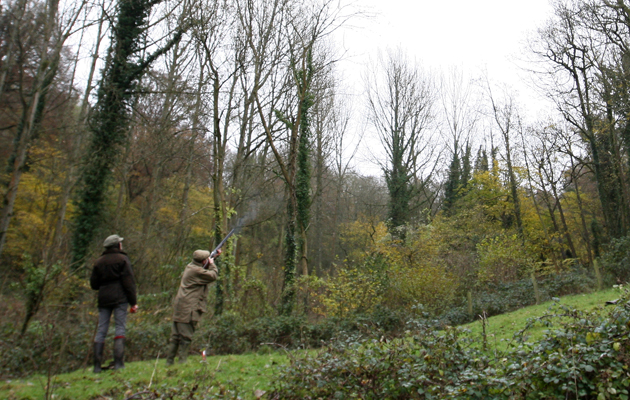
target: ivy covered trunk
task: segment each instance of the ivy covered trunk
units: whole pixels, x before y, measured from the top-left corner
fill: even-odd
[[[310,120],[309,110],[313,106],[314,102],[311,90],[313,72],[312,57],[312,52],[308,51],[306,68],[298,72],[296,78],[298,82],[298,91],[302,93],[300,105],[301,113],[301,118],[299,128],[299,133],[297,157],[296,196],[297,212],[296,216],[299,233],[299,241],[298,245],[299,255],[299,263],[302,275],[308,275],[308,251],[307,232],[310,221],[311,191],[311,143]]]
[[[118,6],[118,17],[112,32],[111,43],[97,94],[97,102],[95,111],[90,121],[91,137],[85,157],[85,165],[80,178],[77,203],[77,215],[75,219],[75,228],[72,243],[73,247],[72,264],[75,269],[80,268],[88,252],[90,245],[102,222],[104,202],[109,182],[120,151],[127,138],[127,113],[128,103],[131,98],[135,82],[152,62],[179,41],[183,32],[179,30],[166,45],[145,59],[141,59],[137,54],[142,51],[142,41],[150,9],[160,1],[138,0],[120,0]]]

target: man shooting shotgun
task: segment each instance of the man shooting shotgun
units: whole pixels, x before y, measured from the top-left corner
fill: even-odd
[[[222,252],[222,247],[234,233],[234,228],[216,247],[212,252],[204,250],[196,250],[193,254],[193,260],[185,268],[177,294],[173,301],[173,324],[167,352],[167,365],[172,365],[179,351],[179,363],[186,363],[192,338],[197,324],[201,317],[207,310],[208,285],[218,279],[218,270],[214,261]]]

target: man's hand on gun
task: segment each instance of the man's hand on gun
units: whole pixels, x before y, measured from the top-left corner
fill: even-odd
[[[216,255],[212,255],[207,259],[204,261],[203,266],[204,269],[207,269],[211,266],[209,265],[214,265],[214,259],[216,259],[222,252],[222,248],[221,250],[220,248],[216,250]]]

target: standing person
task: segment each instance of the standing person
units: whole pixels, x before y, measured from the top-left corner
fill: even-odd
[[[179,363],[186,362],[193,334],[197,324],[201,317],[207,310],[208,285],[216,280],[218,276],[218,271],[210,252],[205,250],[196,250],[193,254],[193,261],[185,267],[177,294],[173,302],[173,322],[171,335],[167,352],[167,365],[172,365],[179,349]],[[217,258],[221,253],[220,248],[217,252]]]
[[[115,327],[114,350],[114,369],[124,368],[124,347],[127,311],[127,307],[130,306],[130,312],[134,314],[137,310],[136,285],[129,257],[123,250],[122,242],[123,238],[117,235],[109,235],[103,243],[104,250],[101,256],[95,261],[90,280],[91,289],[98,290],[98,306],[99,316],[98,327],[94,342],[94,373],[101,372],[104,345],[112,313],[114,314]]]

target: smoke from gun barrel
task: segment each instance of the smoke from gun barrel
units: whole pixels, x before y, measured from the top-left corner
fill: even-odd
[[[257,213],[257,207],[252,208],[246,215],[238,219],[237,224],[236,222],[236,227],[231,230],[221,241],[215,248],[211,253],[210,257],[214,259],[218,256],[218,252],[232,235],[239,232],[242,227],[248,222],[252,220],[256,217]]]

